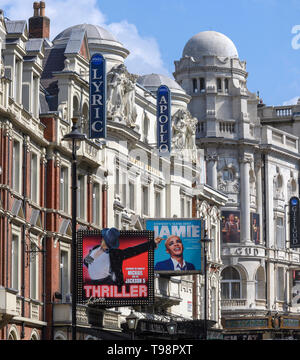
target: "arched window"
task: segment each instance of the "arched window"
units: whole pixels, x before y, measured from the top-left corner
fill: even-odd
[[[19,339],[17,329],[13,326],[10,330],[8,337],[8,340],[17,340]]]
[[[81,130],[83,133],[88,135],[89,131],[89,108],[87,104],[88,103],[84,103],[83,107],[82,108],[82,117]]]
[[[31,334],[30,340],[39,340],[39,336],[36,330],[33,330]]]
[[[79,115],[79,102],[77,97],[75,96],[73,96],[73,112],[72,117],[78,117]]]
[[[232,267],[226,267],[222,272],[221,291],[222,299],[240,299],[241,297],[241,280],[239,272],[234,268]]]
[[[229,88],[229,82],[227,78],[225,78],[224,83],[225,92],[228,92]]]
[[[256,295],[256,299],[266,299],[266,295],[265,280],[265,273],[263,268],[261,267],[260,266],[257,270],[255,278],[255,285]]]
[[[220,92],[222,91],[222,80],[219,78],[217,78],[217,91]]]
[[[216,321],[217,321],[217,308],[218,310],[217,303],[217,294],[216,287],[212,287],[211,290],[211,320]]]

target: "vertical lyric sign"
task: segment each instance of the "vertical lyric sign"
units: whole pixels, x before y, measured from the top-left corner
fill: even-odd
[[[89,133],[89,138],[106,138],[106,61],[101,54],[94,54],[90,61],[90,97],[89,106],[90,110]]]
[[[299,198],[297,197],[292,197],[290,200],[290,248],[299,248],[300,246],[300,233],[299,214]]]
[[[172,139],[171,132],[171,93],[168,87],[163,85],[158,88],[157,93],[157,147],[159,151],[159,156],[168,156],[171,151],[171,137]]]

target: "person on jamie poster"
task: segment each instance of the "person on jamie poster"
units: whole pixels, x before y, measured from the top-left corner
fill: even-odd
[[[149,246],[155,249],[161,240],[158,238],[149,242],[147,241],[141,244],[123,249],[119,249],[119,239],[120,233],[118,229],[114,228],[106,228],[102,230],[102,240],[101,244],[97,245],[90,250],[88,255],[84,258],[83,263],[87,267],[90,278],[89,284],[94,285],[117,285],[120,289],[124,284],[124,279],[122,267],[124,260],[136,256],[149,250]]]

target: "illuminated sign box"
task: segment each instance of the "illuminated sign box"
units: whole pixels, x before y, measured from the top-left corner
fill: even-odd
[[[106,138],[106,61],[101,54],[94,54],[90,61],[90,89],[89,108],[90,112],[89,117],[90,117],[89,124],[89,138]]]
[[[299,198],[297,197],[292,197],[290,200],[290,248],[299,248],[300,246],[300,234],[299,213]]]
[[[172,139],[171,130],[171,93],[168,87],[162,84],[157,91],[157,146],[160,156],[166,156],[170,155],[171,149],[171,137]]]
[[[154,238],[160,237],[162,240],[158,246],[154,253],[154,270],[163,273],[170,273],[176,275],[181,275],[202,272],[201,263],[201,235],[202,223],[200,219],[186,219],[173,218],[171,219],[146,219],[146,229],[154,231]]]
[[[153,259],[154,239],[152,231],[120,231],[119,246],[108,251],[103,251],[101,247],[102,240],[101,231],[79,231],[77,236],[78,242],[78,249],[77,253],[78,269],[77,281],[78,287],[78,302],[82,304],[96,306],[121,306],[144,305],[154,304],[154,282]]]

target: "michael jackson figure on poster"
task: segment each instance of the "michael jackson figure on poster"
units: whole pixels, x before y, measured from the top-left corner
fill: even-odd
[[[126,259],[136,256],[149,250],[149,246],[156,248],[161,240],[160,238],[153,240],[149,243],[148,241],[141,244],[123,249],[119,249],[119,240],[120,232],[115,228],[107,228],[102,230],[102,242],[90,250],[88,255],[84,259],[83,264],[87,266],[89,275],[91,280],[87,281],[89,285],[117,285],[119,289],[124,285],[124,280],[122,268],[123,262]]]

